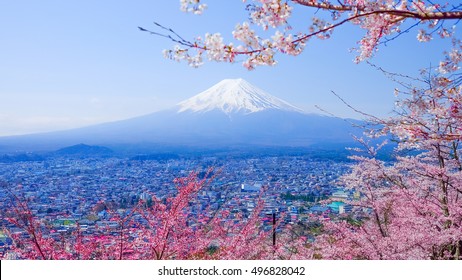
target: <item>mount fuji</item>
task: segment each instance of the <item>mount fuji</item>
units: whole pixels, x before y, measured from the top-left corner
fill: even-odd
[[[273,96],[254,86],[242,79],[225,79],[203,92],[178,104],[179,109],[179,113],[188,111],[195,112],[206,112],[214,110],[220,110],[226,114],[238,113],[247,114],[258,112],[271,109],[286,111],[290,111],[303,113],[302,110],[278,98]]]
[[[283,100],[269,94],[242,79],[226,79],[206,90],[178,104],[170,109],[135,118],[76,129],[56,132],[6,137],[0,138],[0,149],[23,150],[39,149],[44,150],[81,143],[110,146],[119,145],[143,145],[147,144],[204,147],[255,146],[278,146],[307,147],[314,144],[325,143],[352,143],[351,134],[359,134],[360,131],[341,119],[315,114],[309,114]]]

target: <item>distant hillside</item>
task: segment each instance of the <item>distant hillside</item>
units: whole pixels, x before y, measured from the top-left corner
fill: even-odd
[[[68,156],[89,157],[93,156],[97,157],[106,156],[110,156],[114,154],[114,151],[106,147],[100,146],[95,146],[83,144],[79,144],[60,149],[54,152],[53,154],[57,156]]]

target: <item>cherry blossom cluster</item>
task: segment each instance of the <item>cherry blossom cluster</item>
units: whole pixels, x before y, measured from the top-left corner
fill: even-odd
[[[200,2],[200,0],[180,0],[180,8],[183,12],[187,12],[197,14],[202,14],[203,12],[207,7],[207,5],[203,3]]]
[[[446,145],[451,145],[452,141],[457,141],[462,140],[462,129],[461,125],[462,121],[460,112],[462,101],[462,89],[458,82],[446,76],[438,76],[429,81],[429,89],[424,89],[414,88],[409,92],[410,98],[404,99],[397,103],[398,108],[400,108],[402,117],[396,122],[391,123],[388,127],[391,132],[402,140],[400,144],[403,149],[410,148],[431,149],[435,142]]]
[[[283,26],[287,24],[287,20],[290,18],[292,9],[293,9],[287,2],[280,0],[259,0],[261,6],[254,5],[252,11],[250,15],[252,22],[260,26],[266,31],[269,27],[275,28],[279,26]],[[245,0],[242,2],[246,2]]]
[[[459,70],[460,68],[459,64],[462,62],[462,43],[461,41],[457,39],[453,39],[453,45],[452,49],[448,52],[445,52],[445,58],[440,62],[438,71],[443,74],[453,73]]]

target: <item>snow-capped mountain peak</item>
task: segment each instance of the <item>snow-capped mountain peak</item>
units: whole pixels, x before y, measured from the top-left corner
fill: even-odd
[[[269,109],[275,109],[289,111],[303,112],[304,111],[278,98],[273,96],[254,86],[242,79],[225,79],[208,89],[191,98],[190,98],[176,105],[179,107],[178,112],[184,112],[188,111],[197,112],[205,112],[215,110],[220,110],[228,114],[233,113],[242,113],[247,114]]]

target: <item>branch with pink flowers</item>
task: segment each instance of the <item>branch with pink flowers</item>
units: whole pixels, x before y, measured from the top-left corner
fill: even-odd
[[[374,1],[354,0],[336,1],[300,0],[287,1],[277,0],[255,0],[247,6],[250,20],[237,24],[231,34],[236,42],[225,43],[221,33],[205,34],[204,38],[198,37],[193,40],[186,40],[170,28],[165,27],[156,23],[159,32],[140,27],[141,30],[157,36],[165,37],[178,44],[171,49],[164,51],[164,56],[177,61],[186,61],[191,67],[198,67],[204,63],[204,57],[210,61],[215,61],[232,63],[243,60],[243,66],[250,70],[260,65],[276,65],[276,54],[298,55],[303,52],[309,39],[315,37],[327,40],[338,27],[348,23],[357,26],[366,31],[365,36],[359,40],[358,55],[354,61],[359,62],[371,58],[378,49],[380,43],[392,40],[419,25],[424,26],[418,31],[417,39],[423,42],[431,40],[434,33],[438,33],[441,38],[454,37],[454,30],[446,28],[443,23],[447,21],[457,21],[462,19],[462,3],[456,6],[434,4],[430,1],[398,1],[382,0]],[[290,23],[293,9],[304,7],[313,10],[313,16],[307,32],[290,33],[293,27]],[[201,0],[181,0],[181,11],[202,14],[207,7]],[[265,30],[271,28],[275,30],[272,36],[263,37],[252,26],[258,26]],[[326,12],[328,16],[318,17],[314,15],[320,11]],[[404,25],[409,19],[417,22],[410,26]]]

